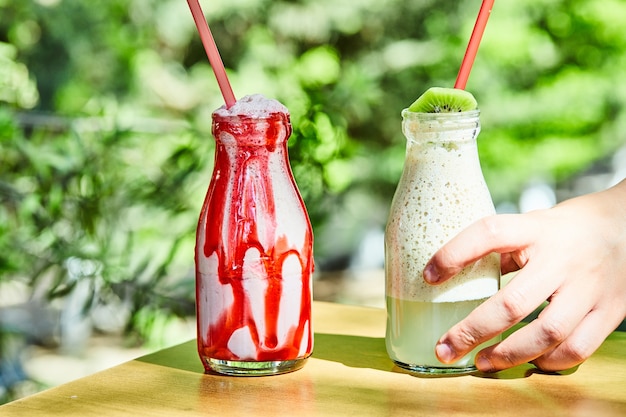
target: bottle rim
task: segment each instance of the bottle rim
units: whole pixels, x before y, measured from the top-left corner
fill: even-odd
[[[421,120],[426,120],[430,121],[437,120],[454,120],[461,119],[476,118],[480,116],[480,110],[478,109],[473,110],[469,111],[457,112],[425,113],[421,112],[416,112],[410,111],[407,107],[401,111],[401,115],[404,119]]]
[[[445,113],[422,113],[412,112],[405,108],[402,112],[402,131],[409,143],[445,143],[456,142],[475,141],[480,131],[481,125],[479,117],[480,113],[479,109],[465,112]]]
[[[283,122],[290,123],[290,116],[288,113],[278,112],[274,112],[261,115],[245,115],[241,114],[225,115],[214,112],[212,114],[212,121],[214,122],[218,121],[223,122],[237,123],[272,122]]]

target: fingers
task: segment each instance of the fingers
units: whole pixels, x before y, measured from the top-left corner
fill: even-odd
[[[479,370],[485,372],[495,372],[528,362],[532,362],[538,368],[547,372],[555,372],[571,368],[580,364],[591,356],[618,324],[606,319],[607,315],[594,310],[584,317],[581,322],[573,326],[571,321],[557,321],[553,316],[544,320],[538,319],[512,334],[501,343],[482,350],[477,356],[476,365]]]
[[[605,339],[619,324],[620,319],[612,320],[606,318],[611,316],[608,312],[600,310],[592,310],[583,320],[564,342],[535,359],[532,363],[543,371],[552,372],[571,368],[581,363],[590,357],[599,347]]]
[[[435,349],[439,360],[445,363],[450,363],[454,362],[475,348],[479,344],[489,340],[521,321],[545,301],[546,294],[553,294],[558,286],[558,282],[542,279],[545,273],[549,274],[553,272],[548,270],[535,271],[533,264],[528,264],[508,285],[478,307],[473,312],[443,335]],[[558,330],[544,329],[535,329],[535,333],[548,332],[548,338],[539,345],[537,340],[513,340],[486,351],[485,357],[494,361],[490,366],[495,369],[512,362],[522,363],[537,357],[559,337],[554,333]],[[532,327],[526,334],[533,334]]]
[[[531,361],[539,368],[548,371],[567,369],[584,361],[595,351],[626,314],[623,298],[626,291],[623,239],[624,233],[623,206],[610,212],[608,218],[619,221],[607,221],[604,208],[610,206],[609,202],[582,198],[552,209],[517,215],[498,215],[485,218],[469,226],[434,254],[424,271],[424,281],[436,284],[446,281],[470,264],[491,252],[501,253],[501,268],[503,272],[519,271],[512,281],[442,336],[436,347],[436,355],[443,363],[453,363],[482,343],[501,333],[523,319],[545,300],[551,301],[539,317],[501,342],[479,352],[476,359],[477,368],[489,373]],[[590,220],[579,224],[581,218]]]
[[[503,266],[507,273],[524,265],[528,258],[524,253],[524,246],[536,235],[534,223],[528,215],[505,214],[486,217],[470,225],[438,250],[427,264],[424,271],[424,279],[431,284],[436,284],[444,282],[459,272],[466,266],[492,252],[507,253],[516,251],[516,255],[507,255],[503,260]],[[512,266],[517,263],[517,268]]]
[[[589,281],[581,281],[580,285],[572,286],[560,292],[555,291],[550,303],[542,312],[537,319],[512,334],[502,342],[482,350],[476,357],[476,367],[483,372],[494,372],[532,361],[541,369],[548,371],[567,369],[580,363],[590,356],[604,339],[618,324],[599,318],[611,315],[597,313],[590,298],[580,297],[581,294],[594,292],[592,288],[587,288]],[[532,293],[524,286],[525,282],[513,280],[505,289],[484,303],[469,316],[443,336],[440,342],[443,346],[435,348],[437,353],[450,354],[445,359],[449,362],[454,362],[479,344],[500,333],[530,313],[538,299],[522,295]],[[572,303],[571,299],[577,299],[578,303]],[[542,293],[542,289],[538,287],[537,292]],[[491,316],[491,320],[484,319]]]
[[[562,310],[563,305],[555,306],[553,311],[560,311],[555,314],[543,314],[538,318],[514,333],[498,344],[482,350],[477,356],[476,361],[477,368],[484,372],[494,372],[532,361],[540,357],[548,352],[552,352],[566,342],[584,318],[586,309],[582,310],[575,309],[571,315],[563,315]],[[568,365],[583,362],[578,356],[574,358],[567,358],[568,355],[563,355],[563,358],[557,358],[553,361],[547,358],[544,362],[547,367],[556,366],[558,370],[567,369]]]
[[[577,297],[579,303],[572,303],[572,294],[558,294],[537,318],[499,343],[482,350],[476,356],[476,367],[483,372],[494,372],[529,362],[546,372],[553,372],[571,368],[585,361],[595,352],[609,334],[619,325],[621,318],[608,308],[595,308],[582,297]],[[454,327],[442,337],[436,348],[437,357],[444,363],[453,363],[479,344],[502,332],[495,326],[484,325],[484,314],[488,314],[491,308],[499,309],[504,305],[510,306],[509,322],[513,322],[522,315],[513,312],[524,310],[523,303],[514,303],[515,296],[504,304],[490,306],[489,300],[482,305],[463,321]]]

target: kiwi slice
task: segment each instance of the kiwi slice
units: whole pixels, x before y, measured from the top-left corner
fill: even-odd
[[[408,108],[410,112],[427,113],[446,113],[470,111],[477,109],[477,102],[471,93],[464,90],[452,88],[432,87],[425,92],[414,102]]]

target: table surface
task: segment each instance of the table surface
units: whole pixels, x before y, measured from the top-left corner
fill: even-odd
[[[99,416],[271,416],[292,415],[303,416],[462,416],[622,416],[626,415],[626,332],[614,332],[590,359],[575,369],[557,374],[543,374],[528,364],[492,375],[469,375],[450,377],[421,377],[405,373],[394,365],[387,356],[384,343],[385,311],[381,309],[314,302],[315,353],[302,370],[283,375],[262,377],[232,377],[204,374],[194,340],[139,358],[95,374],[1,406],[0,416]]]

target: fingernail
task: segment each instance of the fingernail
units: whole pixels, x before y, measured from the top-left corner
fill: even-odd
[[[439,360],[444,363],[448,363],[452,362],[455,358],[455,354],[453,350],[452,350],[450,346],[444,343],[441,343],[436,345],[435,349],[436,355]]]
[[[491,362],[487,357],[480,355],[476,357],[476,366],[480,371],[485,372],[493,372],[494,368]]]
[[[430,283],[436,283],[438,282],[440,278],[439,273],[435,266],[431,263],[428,263],[425,268],[423,275],[425,280]]]

